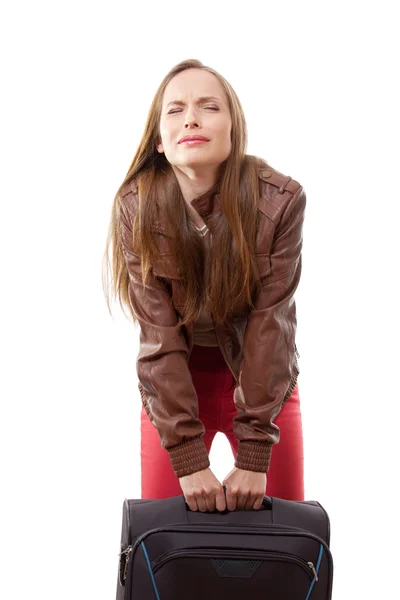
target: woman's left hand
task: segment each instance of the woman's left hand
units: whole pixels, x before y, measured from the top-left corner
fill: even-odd
[[[262,502],[266,492],[266,487],[267,477],[265,473],[244,470],[234,467],[221,484],[226,487],[226,492],[227,508],[229,511],[240,510],[258,510],[262,507]]]

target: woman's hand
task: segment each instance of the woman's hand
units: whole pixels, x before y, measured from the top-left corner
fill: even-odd
[[[227,507],[229,511],[240,510],[258,510],[262,507],[262,502],[266,492],[266,487],[267,477],[265,473],[244,470],[234,467],[224,480],[222,485],[226,487],[226,495]]]
[[[226,509],[226,501],[224,491],[221,484],[212,472],[210,468],[179,478],[179,481],[187,503],[192,511],[211,512],[216,510],[223,511]]]

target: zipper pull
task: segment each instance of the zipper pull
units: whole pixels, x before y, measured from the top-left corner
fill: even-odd
[[[130,545],[122,552],[121,553],[121,554],[125,553],[126,555],[125,563],[124,566],[123,579],[125,582],[127,575],[127,571],[130,555],[130,554],[132,550],[132,546]]]
[[[129,546],[119,553],[118,556],[121,556],[123,554],[130,553],[132,549],[132,547],[130,544]]]
[[[120,557],[124,554],[126,555],[124,563],[124,567],[123,580],[127,579],[126,578],[127,571],[127,567],[129,560],[130,554],[132,550],[132,546],[130,544],[129,546],[118,554],[119,558]]]
[[[310,568],[313,572],[316,582],[318,582],[318,577],[314,564],[311,562],[309,562],[307,563]]]

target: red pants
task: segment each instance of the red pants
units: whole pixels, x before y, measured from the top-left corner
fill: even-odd
[[[229,440],[234,456],[236,456],[238,444],[232,429],[232,420],[237,413],[233,398],[236,382],[224,360],[219,347],[208,347],[194,346],[189,362],[189,367],[198,397],[199,407],[199,417],[205,427],[204,440],[208,453],[217,432],[223,432]],[[304,500],[303,453],[302,423],[298,388],[297,384],[292,394],[274,421],[280,430],[280,442],[273,446],[270,466],[267,476],[266,495],[292,500]],[[142,499],[160,499],[183,494],[179,481],[172,468],[167,451],[161,445],[158,433],[142,407],[141,420],[141,473]],[[233,466],[227,465],[227,475]]]

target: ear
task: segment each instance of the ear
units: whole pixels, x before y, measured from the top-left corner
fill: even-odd
[[[164,153],[164,149],[162,143],[160,143],[156,145],[156,148],[159,153]]]

